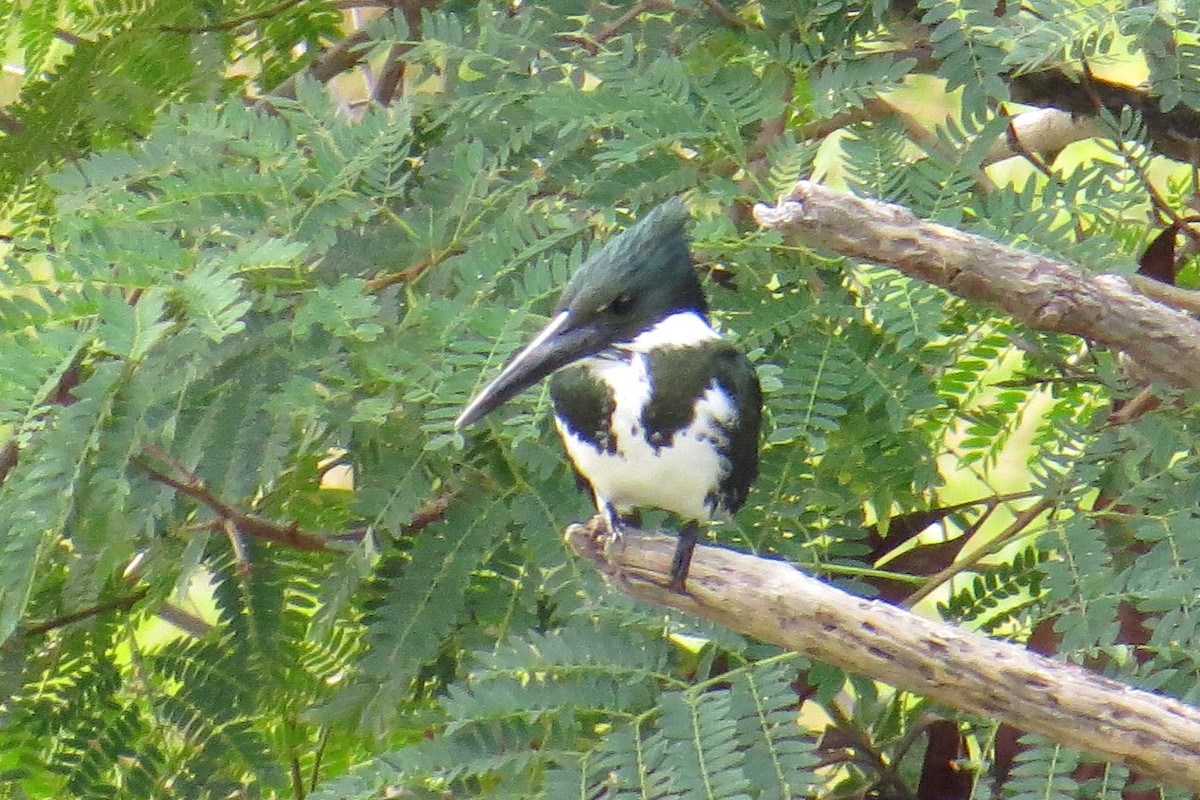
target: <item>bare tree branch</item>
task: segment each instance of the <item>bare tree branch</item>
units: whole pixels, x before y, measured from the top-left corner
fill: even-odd
[[[1104,135],[1104,129],[1092,119],[1087,117],[1080,118],[1062,110],[1051,108],[1039,108],[1020,113],[1011,117],[1007,133],[995,141],[984,160],[985,165],[995,163],[1010,158],[1033,154],[1044,155],[1053,155],[1073,142]]]
[[[846,670],[869,677],[968,712],[995,718],[1176,785],[1200,792],[1200,711],[1174,700],[1127,686],[1072,665],[1050,660],[1012,643],[995,641],[952,625],[924,618],[893,605],[855,597],[809,577],[785,563],[715,547],[697,546],[684,594],[667,588],[675,537],[636,531],[626,533],[619,546],[605,548],[603,522],[598,518],[586,524],[570,526],[565,533],[572,550],[598,568],[624,594],[691,614]]]
[[[1183,388],[1200,389],[1200,373],[1193,366],[1200,361],[1200,321],[1136,292],[1125,277],[1111,274],[1091,275],[1051,258],[1013,249],[985,238],[919,219],[911,211],[896,205],[856,197],[803,180],[774,206],[756,205],[755,217],[762,226],[779,229],[810,245],[855,258],[893,267],[908,275],[939,286],[959,296],[994,305],[1033,328],[1078,335],[1125,352],[1150,376]]]
[[[1200,114],[1181,103],[1164,112],[1158,98],[1144,88],[1129,86],[1090,75],[1074,76],[1061,69],[1053,68],[1007,77],[1013,101],[1037,106],[1056,108],[1080,117],[1094,117],[1101,108],[1118,115],[1127,107],[1142,114],[1150,143],[1156,152],[1186,163],[1200,163]]]

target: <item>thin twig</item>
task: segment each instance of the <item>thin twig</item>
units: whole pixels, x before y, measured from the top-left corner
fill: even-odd
[[[702,0],[703,4],[726,26],[741,30],[747,28],[747,23],[728,9],[720,0]]]
[[[413,282],[431,268],[445,259],[449,255],[456,251],[447,251],[446,253],[433,255],[397,272],[379,275],[367,281],[364,288],[367,293],[375,293],[394,285],[406,285]]]
[[[963,572],[970,570],[986,557],[993,555],[1004,547],[1014,538],[1023,534],[1031,523],[1054,506],[1053,500],[1043,497],[1028,508],[1016,514],[1016,518],[1006,529],[984,545],[929,578],[925,585],[907,597],[904,602],[905,606],[911,608],[928,596],[939,587]]]
[[[313,761],[309,786],[309,791],[315,791],[319,783],[321,769],[324,756],[329,741],[330,729],[327,725],[321,727],[317,746]]]
[[[302,551],[325,551],[342,543],[361,541],[367,530],[362,529],[334,534],[319,535],[302,531],[296,523],[286,524],[276,523],[238,509],[214,496],[201,479],[193,474],[162,449],[154,445],[145,445],[141,456],[133,458],[132,463],[152,480],[170,487],[208,508],[223,522],[232,525],[238,534],[269,541]],[[401,531],[407,535],[413,534],[444,518],[455,496],[451,491],[439,495],[417,511]],[[176,475],[170,475],[148,462],[150,458],[171,469]],[[215,530],[215,525],[205,524],[202,529]]]
[[[54,37],[73,47],[77,47],[86,41],[90,42],[67,30],[61,28],[57,28],[54,33]]]
[[[20,450],[15,437],[5,443],[0,450],[0,485],[2,485],[10,472],[18,463]]]
[[[306,788],[302,768],[295,743],[302,738],[296,734],[297,725],[295,719],[289,717],[285,723],[290,732],[287,738],[290,744],[288,757],[293,794],[296,800],[304,800],[306,793]]]
[[[158,28],[163,31],[171,33],[190,34],[230,31],[239,28],[248,23],[271,18],[305,2],[307,0],[284,0],[274,6],[257,12],[249,13],[221,22],[208,25],[187,26],[163,25]]]
[[[245,543],[236,526],[228,521],[222,526],[234,557],[236,574],[241,581],[249,580],[252,570],[251,560],[246,550]]]
[[[673,8],[672,4],[663,0],[641,0],[633,6],[615,20],[604,26],[594,37],[595,42],[602,45],[619,33],[623,28],[643,13],[654,10],[667,11]]]
[[[106,600],[89,607],[53,618],[45,621],[23,625],[20,630],[21,635],[28,637],[38,636],[59,628],[114,610],[128,610],[148,595],[148,588],[142,588],[130,594]]]
[[[1049,179],[1055,182],[1056,178],[1050,167],[1041,156],[1029,150],[1021,139],[1015,126],[1015,120],[1014,116],[1009,116],[1007,127],[1007,144],[1009,148]]]
[[[806,140],[823,139],[836,132],[853,124],[868,121],[878,122],[888,118],[896,112],[895,107],[883,98],[875,97],[864,101],[861,107],[856,107],[836,114],[828,118],[815,120],[800,127],[799,138]]]
[[[416,512],[408,523],[404,525],[402,530],[404,534],[409,535],[420,532],[430,525],[442,520],[449,510],[455,494],[451,492],[445,492],[428,503]]]
[[[1135,173],[1149,197],[1153,207],[1159,215],[1167,220],[1195,242],[1200,242],[1200,232],[1195,231],[1171,206],[1153,184],[1133,153],[1131,153],[1120,131],[1113,125],[1108,125],[1110,132],[1110,138],[1128,167]],[[1090,67],[1085,60],[1081,85],[1097,111],[1105,107],[1104,101],[1098,93]]]
[[[1106,421],[1107,426],[1114,426],[1126,424],[1161,406],[1162,400],[1152,387],[1146,387],[1141,390],[1132,399],[1115,409]]]
[[[286,526],[277,524],[239,510],[222,501],[211,493],[200,478],[189,472],[169,455],[155,445],[145,445],[142,455],[133,459],[132,463],[153,480],[168,486],[208,508],[220,518],[233,524],[237,531],[245,535],[270,541],[303,551],[322,551],[328,548],[326,539],[301,531],[296,524]],[[148,458],[152,458],[161,463],[170,467],[181,477],[177,478],[165,473],[148,463]]]
[[[859,726],[853,714],[847,712],[836,701],[822,706],[834,722],[834,731],[842,736],[852,752],[851,761],[857,761],[869,773],[873,773],[879,777],[874,783],[876,788],[886,786],[891,790],[883,796],[900,800],[913,800],[913,794],[899,777],[895,769]]]
[[[673,5],[665,0],[641,0],[616,19],[603,26],[595,36],[589,36],[585,34],[562,34],[558,37],[564,41],[572,42],[583,48],[591,55],[595,55],[601,46],[620,32],[623,28],[645,12],[653,10],[665,11],[674,9]]]

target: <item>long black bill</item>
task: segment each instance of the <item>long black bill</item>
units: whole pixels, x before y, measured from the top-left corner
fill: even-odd
[[[561,367],[597,351],[599,347],[597,332],[588,326],[577,328],[571,325],[570,312],[565,310],[558,313],[526,347],[513,356],[497,377],[472,399],[455,421],[455,429],[460,430],[476,421]]]

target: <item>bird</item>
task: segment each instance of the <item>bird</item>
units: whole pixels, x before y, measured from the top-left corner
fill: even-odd
[[[639,524],[643,507],[669,511],[683,521],[671,564],[669,587],[683,593],[701,522],[732,517],[744,504],[757,475],[763,394],[753,363],[711,326],[706,299],[692,259],[686,228],[690,213],[680,197],[665,201],[607,243],[571,276],[548,323],[463,409],[454,426],[460,431],[548,376],[554,423],[582,488],[589,490],[611,540],[619,540],[628,526]]]

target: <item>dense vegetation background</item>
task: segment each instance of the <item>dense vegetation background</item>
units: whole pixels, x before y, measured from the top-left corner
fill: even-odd
[[[904,204],[924,216],[1068,259],[1091,271],[1133,271],[1149,242],[1173,225],[1153,258],[1159,273],[1187,260],[1200,150],[1200,3],[968,0],[775,2],[551,0],[494,5],[426,0],[215,3],[0,1],[5,70],[0,118],[0,325],[0,797],[737,797],[1036,798],[1159,796],[1121,766],[1089,765],[1079,753],[623,597],[570,557],[559,539],[565,523],[589,515],[547,423],[545,393],[532,390],[465,437],[450,430],[459,407],[543,319],[565,278],[591,249],[663,198],[683,192],[693,206],[695,249],[718,320],[757,363],[769,404],[762,476],[738,522],[715,531],[718,542],[792,561],[862,595],[933,597],[921,609],[1088,663],[1131,683],[1194,701],[1200,689],[1196,412],[1161,386],[1150,399],[1113,354],[1067,336],[1043,334],[884,269],[813,253],[755,228],[747,209],[807,176]],[[1078,144],[1004,143],[1022,103],[1068,110]]]

